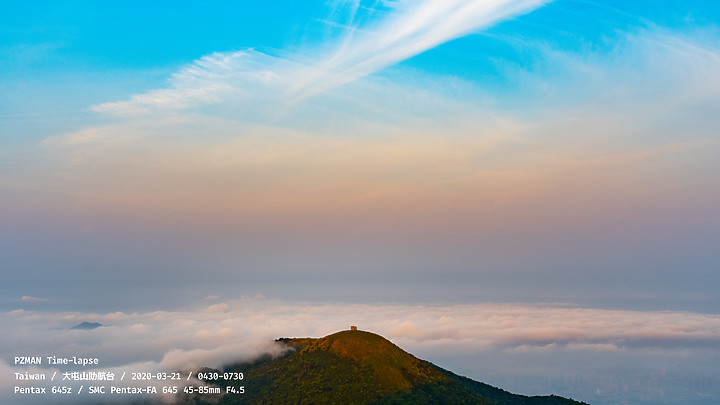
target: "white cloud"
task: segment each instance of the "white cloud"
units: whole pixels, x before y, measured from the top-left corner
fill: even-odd
[[[20,300],[24,302],[40,302],[49,301],[49,299],[45,298],[30,296],[22,296]]]
[[[549,0],[426,0],[422,1],[400,1],[394,4],[393,10],[368,26],[355,27],[336,44],[329,46],[335,50],[322,56],[299,55],[281,58],[263,54],[253,50],[211,54],[203,57],[173,75],[168,88],[153,90],[146,93],[132,96],[130,100],[106,103],[93,107],[95,111],[119,115],[135,115],[146,114],[156,110],[175,111],[203,105],[230,101],[236,108],[240,106],[255,110],[258,104],[272,103],[276,109],[286,103],[320,93],[365,76],[458,37],[541,6]],[[357,8],[355,3],[349,12],[352,20]]]
[[[100,358],[100,366],[92,370],[123,372],[195,370],[203,366],[217,367],[266,353],[280,354],[282,349],[272,342],[279,337],[319,337],[357,325],[360,329],[379,333],[416,356],[481,380],[530,374],[536,371],[544,375],[588,375],[612,358],[617,371],[654,366],[654,362],[684,362],[687,373],[702,375],[709,372],[702,359],[717,358],[720,345],[720,315],[684,312],[630,311],[578,308],[565,305],[491,304],[487,303],[422,305],[393,304],[294,303],[257,298],[245,298],[202,307],[196,310],[98,314],[77,312],[53,313],[28,311],[0,314],[0,328],[3,332],[2,359],[39,353]],[[105,327],[89,331],[68,330],[70,326],[84,320],[102,322]],[[0,362],[3,378],[8,378],[17,367]],[[214,311],[216,305],[223,305],[223,312]],[[584,364],[573,364],[578,359],[584,359]]]
[[[214,350],[228,344],[237,349],[236,357],[245,357],[258,350],[242,350],[260,342],[279,337],[298,336],[322,336],[356,324],[361,329],[379,333],[403,346],[449,345],[475,349],[494,349],[540,347],[552,344],[573,348],[613,347],[619,350],[637,347],[668,347],[691,348],[720,344],[720,315],[685,312],[664,312],[588,309],[554,305],[486,304],[413,305],[407,304],[333,304],[292,303],[256,298],[245,298],[237,301],[228,301],[191,311],[162,311],[142,313],[48,313],[29,311],[6,313],[0,318],[6,330],[14,330],[37,347],[53,346],[57,349],[74,345],[79,338],[98,343],[82,350],[82,355],[113,348],[123,350],[109,350],[104,361],[108,363],[149,360],[164,362],[167,355],[178,358],[183,351],[196,353],[188,357],[199,364],[204,361],[215,367],[223,362]],[[66,328],[84,320],[102,322],[106,327],[90,331],[73,331]],[[31,334],[31,330],[54,330],[49,337],[47,333]],[[224,350],[227,361],[233,361],[231,350]],[[10,346],[5,351],[6,356],[18,349]]]
[[[292,88],[292,93],[297,93],[299,97],[320,93],[337,86],[357,79],[430,49],[443,43],[516,15],[530,11],[548,2],[544,0],[493,0],[489,1],[469,0],[427,0],[425,1],[400,1],[393,3],[394,9],[383,19],[371,27],[362,27],[356,31],[351,31],[338,50],[322,60]]]

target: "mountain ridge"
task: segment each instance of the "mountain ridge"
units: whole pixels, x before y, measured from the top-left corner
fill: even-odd
[[[223,395],[217,403],[227,405],[248,404],[443,404],[510,405],[575,405],[583,403],[553,395],[530,397],[510,393],[501,389],[456,374],[413,356],[380,335],[360,330],[345,330],[320,338],[280,338],[275,341],[289,349],[287,353],[275,358],[268,355],[255,361],[230,365],[223,371],[244,373],[244,380],[225,382],[219,385],[234,387],[235,391],[245,393]],[[194,404],[205,404],[202,398],[196,398]]]

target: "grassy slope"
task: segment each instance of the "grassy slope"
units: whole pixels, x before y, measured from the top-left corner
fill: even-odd
[[[296,351],[277,359],[266,358],[253,362],[230,367],[227,371],[242,371],[245,376],[245,380],[233,383],[237,387],[244,385],[246,394],[222,396],[219,404],[401,404],[554,405],[579,404],[557,396],[542,397],[527,397],[513,394],[454,374],[412,356],[379,335],[361,331],[343,331],[318,339],[278,339],[280,343],[292,346]],[[195,398],[195,404],[204,404],[202,395]]]

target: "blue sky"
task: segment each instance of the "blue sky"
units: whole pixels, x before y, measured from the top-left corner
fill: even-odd
[[[89,106],[165,86],[169,76],[186,64],[210,53],[252,49],[275,55],[295,53],[310,57],[335,46],[351,27],[370,26],[389,11],[380,3],[362,2],[351,18],[353,2],[306,2],[299,6],[294,2],[152,2],[99,3],[88,1],[50,1],[41,3],[3,2],[2,7],[2,31],[0,37],[0,75],[4,76],[1,103],[5,129],[4,142],[38,141],[53,132],[77,129],[96,117],[86,114]],[[545,66],[543,48],[600,58],[623,42],[623,38],[640,31],[669,32],[711,42],[716,35],[717,5],[712,2],[625,2],[558,1],[507,21],[500,20],[459,38],[429,49],[374,73],[379,76],[404,68],[441,76],[459,77],[475,82],[496,96],[515,89],[515,78],[508,74],[508,67],[531,71],[552,68]]]
[[[34,278],[56,265],[58,280],[118,278],[131,282],[136,272],[186,280],[199,269],[224,277],[273,285],[277,276],[319,278],[342,285],[349,279],[401,282],[409,277],[433,284],[441,277],[448,287],[436,298],[475,297],[470,291],[449,293],[458,285],[489,284],[488,295],[560,299],[570,289],[573,297],[654,296],[653,305],[687,305],[699,293],[698,309],[712,307],[718,298],[707,278],[717,266],[717,160],[716,86],[718,6],[704,2],[470,1],[442,2],[358,2],[341,0],[308,4],[252,2],[139,3],[49,2],[43,7],[4,2],[0,50],[2,82],[3,163],[0,186],[7,203],[7,260]]]
[[[16,137],[28,138],[38,120],[27,118],[42,115],[62,126],[68,115],[75,116],[91,105],[163,86],[169,75],[184,65],[207,54],[252,48],[268,53],[298,52],[313,56],[321,49],[334,46],[353,24],[361,28],[388,13],[381,5],[363,1],[351,21],[352,2],[307,2],[299,6],[294,2],[152,2],[99,3],[88,1],[49,1],[40,3],[4,2],[0,42],[4,96],[2,100],[5,119],[18,130]],[[624,36],[643,30],[671,30],[676,33],[712,40],[719,7],[712,2],[625,2],[557,1],[532,13],[476,30],[471,34],[430,49],[406,60],[399,61],[400,66],[440,75],[458,76],[500,91],[512,85],[505,71],[507,65],[518,65],[525,69],[542,68],[543,60],[538,45],[580,54],[602,54],[612,50]]]
[[[369,303],[489,303],[556,303],[578,309],[630,310],[634,326],[657,311],[688,311],[700,317],[717,318],[720,256],[720,120],[719,3],[706,1],[438,0],[357,1],[332,0],[313,2],[80,2],[0,2],[0,260],[3,264],[2,304],[10,323],[18,310],[94,312],[180,310],[211,297],[220,301],[258,294],[276,300]],[[676,315],[657,321],[664,339],[672,340]],[[718,354],[713,340],[707,353],[695,353],[689,363]],[[587,339],[611,346],[617,344],[606,336]],[[391,334],[408,328],[378,325]],[[587,356],[602,356],[602,349],[592,346]],[[683,358],[675,351],[668,362]]]

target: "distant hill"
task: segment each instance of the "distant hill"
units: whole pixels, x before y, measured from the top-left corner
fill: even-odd
[[[317,339],[309,338],[281,338],[276,341],[291,348],[288,354],[277,358],[265,357],[250,363],[233,365],[221,371],[209,369],[205,371],[242,372],[245,378],[240,381],[225,381],[221,379],[222,392],[226,393],[226,386],[234,387],[237,393],[224,394],[220,398],[198,395],[187,399],[188,403],[208,404],[414,404],[539,405],[570,405],[583,403],[552,395],[529,397],[510,393],[498,388],[460,376],[412,356],[381,336],[366,331],[348,330]],[[239,395],[241,385],[244,393]]]
[[[70,329],[77,330],[91,330],[103,326],[103,325],[99,323],[83,322],[81,323],[70,328]]]

